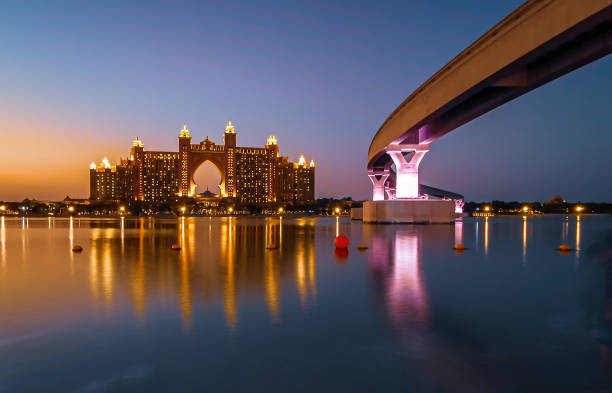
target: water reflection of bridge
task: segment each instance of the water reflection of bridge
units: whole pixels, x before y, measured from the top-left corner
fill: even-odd
[[[514,391],[530,377],[515,371],[524,368],[537,369],[546,355],[534,356],[532,351],[546,351],[550,342],[565,346],[565,331],[560,333],[551,322],[551,316],[558,316],[556,309],[562,308],[572,322],[589,313],[588,319],[609,321],[593,323],[603,332],[605,324],[612,320],[612,303],[607,295],[604,311],[588,301],[576,300],[575,293],[588,297],[605,289],[609,293],[612,281],[588,280],[590,275],[600,273],[596,264],[586,264],[578,271],[579,256],[583,253],[588,255],[588,249],[581,250],[583,217],[560,217],[519,217],[470,219],[465,222],[457,220],[454,226],[393,226],[363,225],[363,238],[370,246],[367,255],[372,300],[394,339],[388,351],[407,363],[413,390],[466,392],[499,390],[496,386],[508,386],[504,391]],[[577,263],[575,269],[552,247],[546,251],[555,262],[554,268],[543,274],[541,269],[548,269],[541,253],[543,237],[532,238],[534,227],[545,228],[552,223],[559,230],[560,240],[572,245]],[[566,282],[541,284],[541,277],[567,274],[572,284],[588,282],[588,290],[574,292]],[[602,360],[609,365],[610,341],[605,334],[600,333]],[[596,253],[608,264],[606,274],[609,279],[610,247],[601,245]],[[455,254],[451,245],[465,241],[469,248],[462,257]],[[575,308],[558,299],[571,299],[579,304]],[[523,343],[534,340],[533,349]],[[538,337],[546,337],[547,343],[538,342]],[[493,362],[489,361],[500,353],[504,354]],[[598,282],[602,283],[602,288],[595,288]]]

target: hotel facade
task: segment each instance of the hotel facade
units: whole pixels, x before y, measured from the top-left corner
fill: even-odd
[[[145,149],[142,141],[138,138],[134,140],[128,159],[122,159],[117,165],[112,165],[105,157],[100,164],[92,163],[90,167],[90,200],[132,200],[154,202],[162,202],[179,197],[195,197],[196,184],[193,179],[193,175],[201,165],[208,161],[216,167],[221,175],[220,196],[232,198],[241,203],[252,204],[280,203],[285,204],[304,204],[314,201],[315,161],[306,162],[303,155],[296,164],[280,154],[278,141],[274,135],[268,136],[265,147],[238,147],[236,129],[230,121],[226,126],[222,145],[217,145],[208,138],[197,144],[192,143],[190,132],[185,125],[178,135],[178,152],[149,151]]]

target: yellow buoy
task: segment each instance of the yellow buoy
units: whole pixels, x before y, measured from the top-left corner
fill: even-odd
[[[173,244],[171,247],[172,250],[177,251],[181,250],[181,247],[177,244]]]
[[[75,252],[79,252],[83,251],[83,247],[79,245],[76,245],[72,247],[72,251]]]
[[[558,249],[563,252],[570,251],[572,250],[571,246],[566,244],[561,244]]]
[[[465,250],[465,246],[462,244],[455,244],[453,248],[456,250]]]
[[[364,250],[368,249],[368,246],[366,244],[362,243],[361,243],[357,245],[357,248],[360,250]]]

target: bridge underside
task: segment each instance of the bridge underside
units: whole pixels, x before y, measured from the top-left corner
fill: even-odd
[[[472,47],[482,52],[489,50],[482,41],[492,41],[488,45],[496,45],[494,28],[435,75],[398,107],[377,133],[371,144],[368,160],[368,175],[373,183],[373,200],[412,198],[421,198],[428,195],[423,189],[419,190],[418,168],[424,155],[429,149],[429,144],[449,132],[483,114],[515,98],[612,52],[612,6],[608,5],[549,40],[485,77],[443,104],[418,121],[409,120],[413,113],[419,113],[426,104],[436,105],[419,96],[430,94],[432,101],[440,96],[441,85],[449,82],[440,79],[449,78],[453,67],[461,68],[470,61]],[[525,4],[499,24],[501,30],[515,14],[517,19],[530,10],[523,8],[540,6],[534,1]],[[567,1],[550,1],[550,8],[560,3],[567,8]],[[542,10],[537,10],[532,13],[550,11],[541,5]],[[462,78],[454,73],[453,78]],[[476,44],[486,48],[477,48]]]

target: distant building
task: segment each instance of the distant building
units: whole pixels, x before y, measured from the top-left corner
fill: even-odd
[[[225,129],[223,145],[217,145],[208,138],[198,144],[193,144],[190,132],[185,125],[178,135],[178,152],[147,151],[139,138],[135,139],[128,158],[113,166],[105,157],[99,165],[92,163],[90,167],[90,200],[123,200],[164,201],[172,198],[185,196],[194,197],[196,187],[193,176],[198,167],[208,160],[221,172],[220,197],[231,197],[242,203],[255,204],[275,203],[302,204],[314,201],[314,183],[315,163],[312,159],[308,165],[302,155],[297,163],[290,162],[288,158],[280,156],[278,141],[274,135],[268,137],[265,147],[238,147],[236,143],[237,135],[234,127],[230,120]]]

